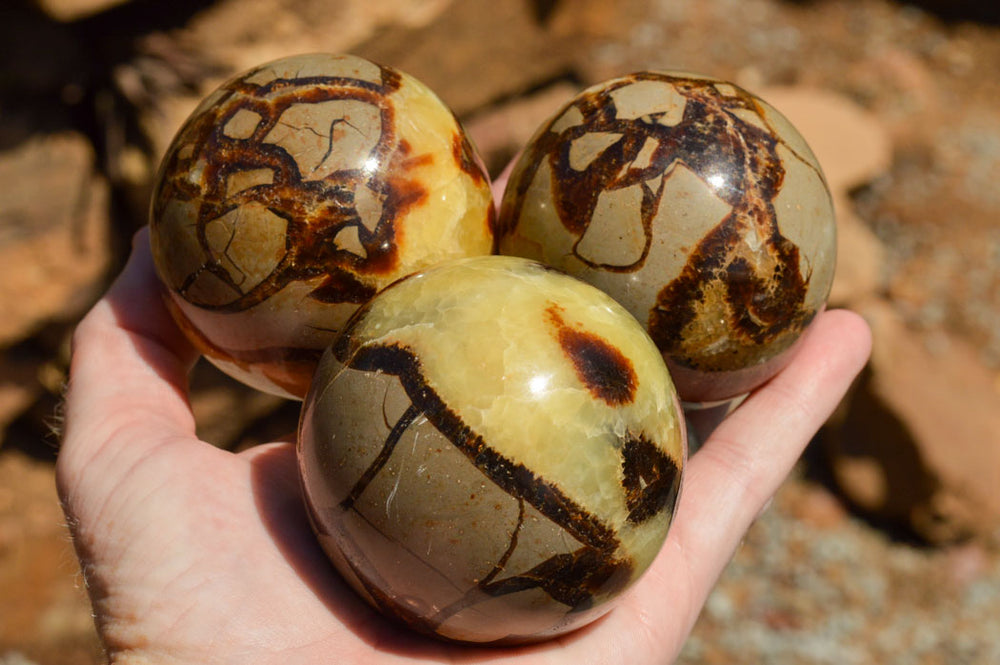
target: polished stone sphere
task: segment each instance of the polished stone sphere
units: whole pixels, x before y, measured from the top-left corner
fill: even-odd
[[[770,378],[789,360],[796,341],[826,303],[835,269],[836,238],[832,198],[817,160],[797,130],[767,102],[730,83],[689,73],[639,72],[591,87],[570,101],[538,130],[512,171],[502,203],[498,228],[501,253],[528,257],[555,266],[605,290],[643,323],[666,359],[683,401],[710,402],[742,395]]]
[[[605,293],[546,266],[520,258],[492,256],[446,262],[395,283],[359,310],[323,357],[303,408],[299,431],[298,456],[308,510],[322,546],[347,581],[374,607],[417,630],[449,640],[482,643],[513,643],[540,640],[575,629],[599,617],[645,571],[660,549],[674,513],[686,452],[683,417],[663,358],[638,322]]]
[[[153,256],[176,320],[206,357],[229,374],[261,390],[292,397],[304,397],[320,354],[358,306],[393,281],[413,271],[450,258],[491,253],[495,218],[487,174],[455,116],[428,87],[402,72],[358,57],[314,54],[286,58],[257,67],[225,83],[203,100],[179,131],[163,159],[153,192],[150,221]]]

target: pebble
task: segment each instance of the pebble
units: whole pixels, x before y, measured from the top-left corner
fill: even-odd
[[[970,543],[945,550],[917,547],[894,540],[855,517],[845,516],[837,525],[820,525],[798,518],[794,499],[817,488],[795,476],[780,490],[772,508],[755,524],[710,597],[690,639],[677,662],[682,665],[765,663],[771,665],[892,663],[896,665],[975,665],[1000,662],[1000,642],[996,638],[996,622],[986,618],[1000,616],[1000,557],[989,545]]]

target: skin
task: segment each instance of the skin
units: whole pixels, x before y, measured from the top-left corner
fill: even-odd
[[[587,628],[546,643],[514,648],[481,648],[446,644],[402,630],[360,601],[338,576],[313,538],[301,501],[293,441],[278,441],[238,453],[225,452],[197,438],[187,391],[187,376],[198,355],[172,322],[159,297],[145,232],[139,234],[126,270],[76,329],[62,445],[56,469],[57,484],[93,606],[97,628],[112,663],[281,663],[471,663],[513,664],[666,663],[677,657],[707,597],[746,532],[788,474],[812,436],[832,412],[867,359],[872,339],[863,319],[848,311],[828,311],[817,318],[792,363],[723,420],[689,461],[674,523],[659,557],[613,611]]]

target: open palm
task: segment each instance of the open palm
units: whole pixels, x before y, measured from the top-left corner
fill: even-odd
[[[110,291],[80,324],[75,336],[64,436],[56,476],[94,607],[98,629],[114,663],[387,663],[391,662],[508,663],[664,663],[676,658],[708,594],[747,528],[786,476],[812,435],[833,409],[866,359],[871,343],[866,325],[850,312],[832,311],[819,316],[792,364],[726,418],[686,467],[680,504],[666,543],[655,563],[611,613],[588,628],[550,642],[521,648],[474,648],[445,644],[413,634],[373,612],[341,581],[313,538],[300,497],[293,443],[277,442],[234,454],[198,440],[186,392],[187,374],[197,356],[175,327],[159,298],[145,235],[140,235],[131,261]]]

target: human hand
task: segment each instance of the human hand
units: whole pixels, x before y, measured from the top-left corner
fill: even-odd
[[[185,384],[196,354],[172,322],[159,297],[146,237],[143,233],[124,272],[76,330],[57,481],[92,602],[98,630],[114,663],[549,663],[665,663],[676,658],[710,590],[753,520],[782,482],[816,430],[828,416],[866,360],[871,345],[868,329],[860,318],[846,311],[827,311],[816,320],[791,364],[729,415],[689,461],[675,519],[659,557],[613,611],[593,625],[549,642],[519,648],[484,648],[450,645],[416,635],[381,617],[355,595],[337,575],[314,539],[301,501],[293,443],[276,442],[233,454],[197,439]]]

